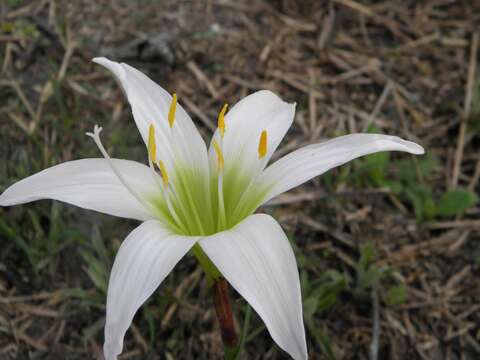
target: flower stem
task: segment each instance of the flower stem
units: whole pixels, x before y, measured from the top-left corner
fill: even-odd
[[[193,246],[192,251],[194,255],[197,259],[200,265],[204,271],[207,279],[208,287],[216,280],[221,278],[221,274],[220,272],[204,252],[198,243]]]
[[[214,281],[213,287],[214,295],[214,301],[217,318],[220,326],[222,339],[225,349],[225,359],[236,359],[239,349],[239,342],[235,327],[229,292],[228,283],[223,277]]]

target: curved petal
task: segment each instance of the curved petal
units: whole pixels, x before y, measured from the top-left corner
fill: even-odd
[[[196,242],[196,238],[177,236],[172,234],[157,221],[151,220],[142,224],[130,233],[121,246],[116,256],[110,277],[108,288],[106,314],[104,354],[106,360],[115,360],[122,351],[124,335],[130,325],[137,310],[152,294],[182,257],[187,253]]]
[[[225,117],[225,132],[222,149],[225,161],[225,167],[227,172],[229,164],[244,164],[250,168],[252,164],[259,163],[258,158],[258,147],[260,136],[263,130],[267,131],[268,140],[267,153],[262,162],[264,167],[271,157],[293,122],[296,105],[285,102],[272,92],[267,90],[261,90],[250,95],[242,99],[229,110]],[[210,154],[211,160],[216,161],[214,149],[211,144],[210,149]],[[220,142],[220,136],[218,128],[213,137],[217,142]]]
[[[307,359],[307,352],[303,319],[300,284],[296,261],[294,254],[287,238],[280,226],[272,217],[264,214],[257,214],[249,217],[233,229],[199,240],[199,244],[211,260],[232,285],[250,304],[261,317],[275,342],[295,359]]]
[[[174,165],[186,165],[195,169],[203,174],[208,171],[208,157],[205,143],[187,113],[181,106],[177,105],[174,125],[170,129],[168,117],[172,96],[166,91],[141,72],[125,63],[119,63],[100,57],[92,60],[108,69],[118,78],[131,106],[134,118],[145,144],[148,145],[149,128],[150,124],[155,124],[155,133],[158,144],[156,148],[158,158],[164,162],[169,170],[174,168]]]
[[[84,208],[89,209],[116,216],[141,220],[152,219],[152,215],[125,187],[116,176],[105,159],[83,159],[63,163],[46,169],[22,180],[7,188],[0,197],[0,206],[7,206],[30,202],[41,199],[53,199],[65,202]],[[117,167],[131,187],[141,189],[142,195],[155,194],[158,190],[149,168],[142,164],[128,160],[112,159]]]
[[[320,175],[335,167],[342,165],[358,157],[382,151],[402,151],[414,154],[423,154],[424,150],[421,146],[413,142],[407,141],[395,136],[376,134],[351,134],[333,139],[322,143],[305,146],[283,157],[264,170],[258,181],[259,184],[265,185],[270,187],[270,191],[264,201],[265,202],[278,195],[311,179],[316,176]]]
[[[224,193],[229,194],[225,199],[225,206],[227,213],[236,208],[241,199],[241,195],[257,175],[263,170],[293,122],[295,111],[295,105],[283,101],[271,91],[263,90],[254,93],[244,98],[232,107],[225,117],[225,133],[224,138],[220,139],[219,129],[216,131],[212,139],[221,144],[224,158]],[[260,136],[263,130],[267,130],[267,151],[265,156],[260,160],[258,152]],[[211,168],[216,170],[216,154],[211,143],[209,151]]]

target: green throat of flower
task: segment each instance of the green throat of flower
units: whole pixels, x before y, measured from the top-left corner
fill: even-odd
[[[229,229],[237,224],[255,211],[262,201],[266,194],[266,189],[253,188],[250,177],[239,174],[230,173],[228,177],[218,173],[208,179],[197,175],[189,167],[175,166],[175,176],[163,190],[160,194],[156,194],[152,198],[159,219],[167,224],[174,233],[193,236],[206,236]]]

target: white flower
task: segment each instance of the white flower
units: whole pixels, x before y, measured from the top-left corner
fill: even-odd
[[[267,167],[270,158],[291,125],[294,117],[295,105],[284,102],[270,91],[260,91],[246,97],[225,114],[226,105],[219,114],[219,125],[208,150],[190,117],[171,95],[139,71],[126,64],[113,62],[105,58],[96,58],[92,61],[107,67],[117,76],[130,103],[135,121],[148,150],[149,166],[131,161],[110,158],[101,144],[99,127],[89,134],[99,146],[104,158],[71,161],[46,169],[11,186],[0,197],[0,206],[8,206],[46,198],[55,199],[108,214],[143,221],[123,242],[115,259],[108,287],[104,353],[107,360],[116,359],[122,350],[124,336],[137,310],[154,291],[182,257],[192,249],[206,270],[213,277],[218,270],[251,305],[262,319],[275,342],[295,359],[307,359],[307,351],[303,321],[300,285],[295,257],[287,238],[280,226],[270,215],[254,213],[257,208],[270,199],[327,171],[360,156],[381,151],[402,151],[422,155],[423,147],[393,136],[373,134],[355,134],[339,137],[323,143],[306,146],[289,154]]]

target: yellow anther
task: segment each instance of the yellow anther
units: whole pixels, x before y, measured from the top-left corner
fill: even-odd
[[[258,148],[258,153],[259,159],[261,159],[266,156],[267,150],[267,131],[265,130],[263,130],[260,137]]]
[[[218,116],[218,128],[220,132],[221,138],[225,137],[224,136],[225,130],[225,122],[224,117],[228,107],[228,104],[224,104]]]
[[[224,159],[223,154],[220,147],[216,141],[214,140],[213,139],[213,144],[217,157],[219,171],[223,171],[224,165]]]
[[[156,150],[155,133],[155,129],[153,124],[150,124],[149,129],[148,148],[149,160],[153,162],[154,164],[156,161]]]
[[[172,97],[172,101],[170,107],[168,115],[168,119],[170,128],[172,128],[175,120],[176,107],[177,103],[177,96],[175,92]]]
[[[168,175],[164,162],[161,160],[159,160],[157,164],[160,170],[163,182],[165,186],[168,186],[168,180],[169,182]]]

